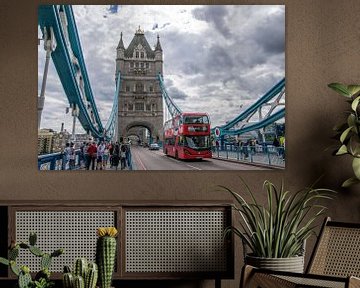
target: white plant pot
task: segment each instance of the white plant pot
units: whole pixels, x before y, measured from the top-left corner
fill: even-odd
[[[302,273],[304,272],[304,256],[298,256],[286,258],[269,258],[257,257],[249,255],[245,255],[245,263],[252,266],[259,268],[273,270],[278,271],[282,271]]]

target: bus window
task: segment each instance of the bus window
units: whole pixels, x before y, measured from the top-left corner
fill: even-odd
[[[187,124],[209,124],[209,120],[207,116],[205,115],[201,115],[203,116],[185,116],[184,119],[184,123]]]
[[[186,136],[184,140],[184,145],[190,148],[195,149],[209,148],[210,146],[209,136]]]

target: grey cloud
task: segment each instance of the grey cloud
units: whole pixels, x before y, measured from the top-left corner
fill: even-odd
[[[185,93],[179,89],[175,87],[171,87],[167,89],[169,94],[173,100],[186,100],[189,96]]]
[[[277,13],[277,14],[269,16],[265,18],[259,20],[257,29],[257,33],[254,34],[254,38],[257,43],[263,48],[265,53],[270,54],[274,54],[283,53],[285,50],[285,34],[284,17],[285,17],[284,13]]]
[[[220,68],[226,71],[226,70],[231,69],[234,65],[234,64],[233,60],[229,54],[231,53],[226,48],[219,45],[213,45],[208,51],[206,62],[206,63],[209,68],[212,67],[212,69],[216,70]]]
[[[227,17],[229,12],[228,11],[227,6],[219,5],[208,5],[201,8],[194,9],[193,14],[194,18],[198,20],[209,22],[214,28],[220,32],[223,36],[228,37],[232,34],[230,32],[230,28],[227,24]]]
[[[174,86],[173,85],[173,81],[170,79],[165,79],[165,85],[168,95],[174,100],[186,100],[189,96],[178,88]]]

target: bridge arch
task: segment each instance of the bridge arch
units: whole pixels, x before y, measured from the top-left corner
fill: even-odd
[[[136,132],[135,129],[138,128],[144,128],[148,130],[150,137],[149,136],[151,142],[158,140],[160,137],[160,135],[158,135],[158,130],[151,122],[147,121],[142,121],[136,120],[131,122],[126,126],[125,131],[126,135],[123,136],[128,137],[131,135],[137,135],[140,137],[138,138],[142,138],[140,134],[139,136],[140,133]],[[146,140],[144,139],[143,139],[141,140]]]

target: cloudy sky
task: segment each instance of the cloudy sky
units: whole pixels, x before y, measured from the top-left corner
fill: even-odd
[[[129,45],[139,24],[152,48],[155,45],[159,34],[164,56],[164,79],[169,94],[183,111],[204,111],[210,115],[212,126],[221,125],[237,116],[285,76],[285,5],[248,5],[226,6],[222,5],[192,6],[158,6],[152,5],[134,6],[109,5],[105,6],[91,5],[84,6],[76,5],[73,9],[89,78],[102,122],[105,126],[111,111],[115,88],[115,79],[114,81],[116,49],[122,31],[125,48]],[[69,105],[53,63],[51,63],[48,76],[45,105],[40,128],[51,128],[58,131],[63,121],[67,130],[71,132],[72,122],[70,114],[64,114]],[[45,61],[45,53],[42,40],[38,48],[38,95],[40,92]],[[84,131],[78,123],[76,132],[80,133]]]

